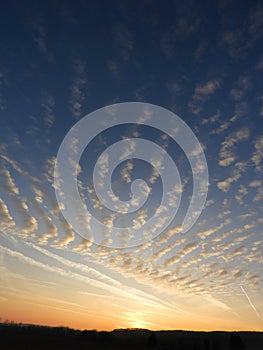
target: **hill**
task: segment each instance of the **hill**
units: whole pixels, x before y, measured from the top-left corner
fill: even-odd
[[[44,350],[59,349],[81,349],[98,350],[102,349],[117,350],[133,349],[140,350],[152,349],[175,350],[263,350],[263,332],[203,332],[181,331],[176,330],[172,331],[157,331],[153,332],[146,329],[118,329],[111,332],[92,330],[87,330],[81,331],[63,327],[53,327],[19,324],[2,323],[0,326],[0,343],[2,349],[25,349],[29,350],[34,349]]]

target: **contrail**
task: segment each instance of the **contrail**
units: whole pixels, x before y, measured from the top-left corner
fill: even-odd
[[[249,303],[255,312],[259,319],[263,320],[263,319],[258,312],[256,308],[250,299],[247,293],[243,287],[241,285],[240,287],[241,289],[245,295]]]

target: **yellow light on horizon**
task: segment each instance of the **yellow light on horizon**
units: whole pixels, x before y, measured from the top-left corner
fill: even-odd
[[[146,320],[145,319],[146,316],[144,312],[140,311],[138,311],[131,313],[127,313],[125,318],[127,321],[127,327],[129,328],[150,329],[154,328],[154,324]]]

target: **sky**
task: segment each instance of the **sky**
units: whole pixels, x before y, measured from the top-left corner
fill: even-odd
[[[2,4],[0,18],[0,248],[0,320],[88,329],[109,330],[120,328],[215,330],[263,330],[263,220],[262,216],[263,202],[263,40],[263,5],[261,1],[165,1],[18,1],[11,0]],[[78,165],[77,183],[85,208],[109,228],[101,232],[89,229],[83,237],[64,216],[63,208],[56,198],[61,183],[54,183],[54,171],[58,152],[64,138],[74,125],[85,118],[97,125],[92,113],[104,107],[128,102],[135,102],[158,106],[179,116],[193,132],[204,152],[208,171],[207,198],[198,219],[186,233],[182,231],[181,224],[192,197],[197,169],[193,170],[182,146],[161,130],[145,125],[128,124],[113,126],[95,135],[83,152]],[[180,188],[175,184],[168,203],[172,207],[179,203],[177,215],[162,232],[155,236],[143,231],[145,223],[158,214],[158,223],[165,219],[165,209],[157,211],[165,183],[153,165],[162,169],[162,159],[152,164],[150,155],[144,159],[119,157],[119,162],[110,179],[114,195],[124,202],[132,199],[131,186],[137,178],[142,178],[148,186],[139,188],[140,194],[149,196],[143,207],[129,214],[125,208],[117,215],[105,207],[93,187],[103,187],[112,165],[103,152],[116,143],[132,138],[146,139],[161,147],[176,165],[181,178]],[[111,245],[113,225],[124,228],[142,228],[142,239],[135,244],[128,233],[117,247]],[[126,150],[132,158],[136,148],[130,140]],[[106,126],[114,120],[114,106],[107,109],[110,120]],[[93,179],[95,163],[99,166],[99,175]],[[164,117],[160,114],[159,122],[168,128]],[[95,238],[100,234],[104,239],[99,245]],[[78,150],[78,138],[70,146]],[[168,178],[173,180],[176,171],[170,171]],[[78,213],[72,209],[72,216],[79,219]],[[183,142],[188,145],[187,136]]]

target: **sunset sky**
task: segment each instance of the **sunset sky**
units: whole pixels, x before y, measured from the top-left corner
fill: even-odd
[[[215,330],[263,330],[263,56],[263,4],[261,0],[175,1],[140,0],[132,1],[51,1],[2,1],[0,15],[0,247],[0,320],[88,329],[109,330],[120,328]],[[141,227],[153,215],[160,202],[162,181],[151,166],[140,160],[122,161],[113,173],[112,182],[114,193],[124,201],[130,198],[131,182],[142,177],[150,188],[147,206],[129,217],[124,214],[108,217],[108,211],[94,194],[92,170],[100,154],[115,142],[130,137],[147,139],[161,146],[176,163],[182,180],[181,198],[179,214],[162,233],[152,240],[145,234],[143,244],[130,246],[128,236],[122,249],[97,244],[80,236],[64,218],[57,202],[54,181],[54,165],[62,140],[74,124],[90,113],[106,106],[124,102],[142,102],[160,106],[177,114],[191,129],[203,147],[209,174],[209,183],[206,203],[200,217],[189,231],[181,232],[180,225],[193,189],[193,173],[181,148],[158,130],[148,127],[120,126],[96,135],[85,151],[79,165],[78,186],[87,206],[97,219],[124,227],[130,223]],[[100,157],[103,177],[108,173],[108,165]]]

